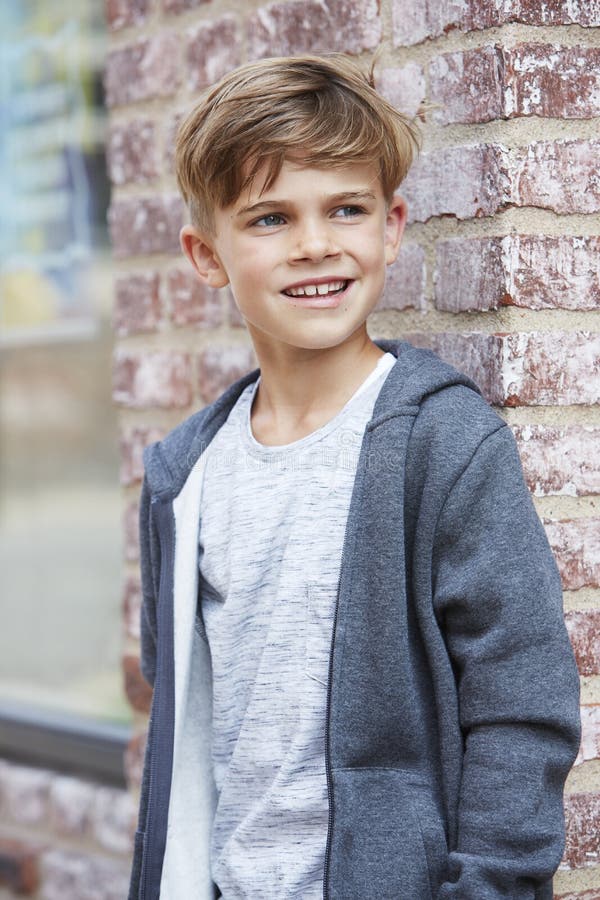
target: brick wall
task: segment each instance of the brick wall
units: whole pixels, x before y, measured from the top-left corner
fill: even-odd
[[[127,638],[123,666],[128,695],[139,717],[127,761],[134,792],[139,775],[150,694],[139,673],[136,509],[143,448],[255,364],[249,340],[227,290],[209,291],[196,282],[178,250],[177,232],[185,217],[172,174],[173,136],[179,117],[199,90],[242,61],[267,55],[338,49],[369,61],[380,44],[379,80],[381,91],[403,110],[414,113],[424,98],[437,105],[425,115],[425,150],[404,184],[411,220],[398,263],[390,271],[386,295],[369,321],[372,336],[402,336],[433,349],[473,376],[515,432],[529,485],[561,568],[567,621],[581,671],[584,735],[579,758],[567,784],[568,849],[556,881],[557,897],[600,899],[600,657],[598,642],[600,612],[599,469],[598,465],[600,336],[598,324],[600,225],[599,133],[600,95],[600,6],[597,0],[463,0],[290,0],[273,3],[240,0],[107,0],[107,17],[113,38],[105,74],[111,121],[109,156],[114,191],[110,215],[115,264],[115,326],[114,397],[121,409],[123,509],[127,571],[123,593]]]

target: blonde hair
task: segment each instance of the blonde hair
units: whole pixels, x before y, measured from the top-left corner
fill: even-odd
[[[267,169],[263,190],[268,190],[276,180],[286,159],[314,167],[342,166],[354,163],[373,163],[378,166],[382,190],[388,203],[407,173],[420,144],[419,131],[415,122],[397,110],[374,90],[373,66],[368,74],[343,53],[333,53],[323,56],[307,55],[264,59],[246,64],[229,73],[207,91],[181,124],[177,132],[175,161],[178,184],[195,226],[211,234],[214,228],[214,209],[227,207],[236,201],[265,164]]]

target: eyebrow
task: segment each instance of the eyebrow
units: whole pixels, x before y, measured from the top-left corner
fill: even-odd
[[[328,196],[326,199],[327,204],[333,205],[346,201],[363,202],[376,199],[376,195],[371,190],[362,190],[360,191],[345,191]],[[289,201],[281,200],[265,200],[243,207],[236,213],[236,217],[265,210],[282,209],[289,205]]]

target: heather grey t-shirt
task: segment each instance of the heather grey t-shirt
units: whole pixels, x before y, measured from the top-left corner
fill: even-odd
[[[211,844],[211,873],[225,900],[243,898],[316,900],[321,897],[328,814],[324,737],[329,654],[345,527],[363,433],[384,380],[396,359],[388,352],[339,413],[318,430],[291,444],[272,447],[258,443],[251,432],[250,411],[258,381],[246,387],[204,455],[199,544],[201,620],[211,651],[213,674],[213,760],[218,799]]]

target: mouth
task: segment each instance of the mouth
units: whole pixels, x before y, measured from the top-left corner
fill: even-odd
[[[351,280],[332,280],[307,283],[285,289],[281,292],[289,297],[297,298],[310,297],[329,297],[341,294],[348,288]]]

